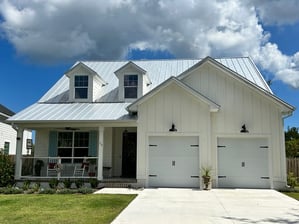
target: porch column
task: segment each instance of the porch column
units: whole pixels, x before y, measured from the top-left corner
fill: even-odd
[[[23,135],[24,129],[22,128],[18,128],[17,132],[16,149],[15,166],[15,179],[20,179],[21,175],[22,165],[22,157],[23,139]]]
[[[98,159],[97,174],[97,178],[98,180],[102,180],[103,178],[103,155],[104,139],[104,127],[99,127],[98,131],[99,133],[98,150]]]

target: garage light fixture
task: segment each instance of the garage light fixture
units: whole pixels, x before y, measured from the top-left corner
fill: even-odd
[[[171,128],[168,130],[171,132],[177,132],[177,129],[175,128],[175,124],[172,124]]]
[[[249,131],[247,129],[245,124],[243,124],[243,126],[241,128],[240,132],[243,133],[249,133]]]

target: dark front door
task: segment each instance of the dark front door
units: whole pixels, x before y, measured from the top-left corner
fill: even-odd
[[[136,178],[136,152],[137,144],[136,146],[137,138],[137,133],[128,132],[124,132],[123,135],[123,141],[122,160],[122,177],[131,178]]]

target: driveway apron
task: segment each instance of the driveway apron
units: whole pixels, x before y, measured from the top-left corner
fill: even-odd
[[[159,188],[155,189],[146,189],[139,193],[137,197],[111,224],[148,224],[165,224],[169,223],[174,224],[178,223],[188,224],[194,223],[198,224],[201,223],[205,224],[214,223],[224,224],[229,223],[293,223],[299,223],[299,202],[280,193],[274,190],[237,189],[213,189],[209,191],[203,191],[195,189],[188,189]]]

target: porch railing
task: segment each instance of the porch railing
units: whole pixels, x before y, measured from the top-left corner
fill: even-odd
[[[97,171],[98,157],[32,157],[24,156],[21,160],[21,165],[22,169],[21,174],[21,178],[65,178],[88,178],[97,177]]]

